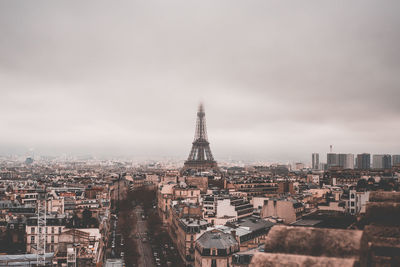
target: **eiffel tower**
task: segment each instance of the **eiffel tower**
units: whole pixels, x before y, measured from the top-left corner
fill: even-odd
[[[188,158],[185,162],[183,167],[182,172],[201,171],[211,171],[220,172],[216,162],[213,157],[208,140],[207,135],[205,116],[204,108],[202,104],[200,104],[197,114],[197,118],[195,135],[194,140],[192,144],[192,148]]]

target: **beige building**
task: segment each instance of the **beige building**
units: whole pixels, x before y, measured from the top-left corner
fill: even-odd
[[[176,244],[178,251],[183,259],[186,266],[193,266],[195,258],[195,242],[200,235],[205,232],[209,224],[206,220],[187,217],[187,218],[178,219],[177,236]]]
[[[66,229],[59,237],[59,244],[57,253],[55,258],[58,262],[60,264],[67,261],[68,254],[68,250],[74,252],[76,260],[77,266],[96,266],[96,264],[102,260],[103,249],[104,250],[102,239],[99,229],[95,228],[88,228],[86,229]]]
[[[205,193],[207,191],[208,185],[208,177],[198,176],[194,177],[190,176],[185,178],[185,182],[189,185],[195,186],[196,187],[200,189],[202,193]]]
[[[195,255],[195,267],[221,267],[232,266],[232,255],[240,250],[239,243],[235,238],[234,234],[228,234],[216,229],[204,233],[200,236],[196,242]]]
[[[59,242],[59,237],[65,228],[66,223],[66,219],[64,215],[57,216],[47,215],[46,225],[47,225],[45,230],[47,234],[46,245],[46,251],[53,252],[57,251]],[[37,221],[37,217],[32,217],[27,219],[26,227],[26,231],[27,253],[36,253],[35,247],[38,240],[39,232],[43,229],[38,228]]]
[[[301,217],[302,213],[304,210],[304,205],[300,202],[290,200],[282,199],[284,200],[276,199],[264,200],[264,204],[261,210],[261,218],[273,217],[283,219],[285,224],[290,224],[294,222]]]

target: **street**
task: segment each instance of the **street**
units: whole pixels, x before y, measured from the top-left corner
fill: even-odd
[[[136,236],[137,238],[136,239],[138,251],[140,256],[138,260],[138,266],[142,267],[155,267],[154,258],[153,256],[151,247],[148,239],[147,232],[147,226],[146,222],[142,218],[143,211],[142,207],[138,205],[138,206],[135,207],[134,211],[134,215],[137,219],[137,223],[135,227],[133,227],[133,231],[132,235]]]

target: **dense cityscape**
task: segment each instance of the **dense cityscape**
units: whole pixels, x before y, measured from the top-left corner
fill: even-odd
[[[213,157],[207,135],[204,108],[201,104],[197,113],[196,133],[189,156],[181,168],[170,168],[171,162],[133,163],[135,162],[90,159],[82,160],[64,160],[57,158],[28,157],[24,159],[16,156],[2,157],[0,167],[1,211],[0,266],[176,266],[292,266],[296,264],[311,266],[393,266],[399,263],[398,251],[400,242],[399,211],[400,204],[399,179],[400,172],[399,155],[372,155],[372,167],[370,153],[358,154],[355,161],[353,154],[327,153],[327,163],[319,163],[319,153],[313,153],[311,167],[304,163],[265,165],[225,166],[218,164]]]
[[[117,0],[54,1],[44,0],[1,0],[0,5],[0,266],[37,267],[400,267],[400,0],[329,1],[216,0]]]

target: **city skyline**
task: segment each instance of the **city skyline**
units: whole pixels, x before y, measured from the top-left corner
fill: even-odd
[[[400,240],[400,75],[400,0],[333,1],[219,0],[86,1],[0,0],[0,266],[87,267],[202,267],[337,266],[343,267],[400,266],[399,248]]]
[[[288,4],[257,1],[251,4],[231,1],[194,3],[177,1],[156,5],[126,1],[117,6],[100,1],[83,3],[51,3],[40,1],[0,2],[0,120],[3,126],[0,132],[0,154],[26,154],[31,149],[41,155],[81,155],[151,157],[160,156],[186,158],[193,137],[194,115],[199,102],[203,101],[207,110],[209,137],[215,159],[229,159],[310,162],[310,153],[317,152],[324,156],[332,143],[336,152],[344,153],[399,154],[400,146],[398,142],[400,109],[396,99],[400,99],[398,49],[400,37],[397,31],[400,21],[397,11],[400,4],[396,1],[337,4],[314,1]]]

